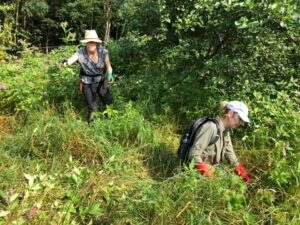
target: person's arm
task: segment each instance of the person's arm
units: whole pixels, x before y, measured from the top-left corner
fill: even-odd
[[[213,174],[211,166],[203,161],[202,159],[202,155],[209,145],[210,141],[217,135],[217,129],[214,123],[212,122],[207,122],[199,128],[199,129],[196,133],[193,145],[192,146],[189,153],[189,160],[194,161],[196,169],[202,174],[206,176],[212,176]]]
[[[224,137],[225,151],[225,157],[229,162],[232,165],[236,165],[238,163],[238,159],[234,151],[231,139],[229,132],[230,131],[225,131]]]
[[[225,156],[230,163],[235,166],[235,170],[238,175],[241,176],[244,181],[248,183],[250,182],[250,178],[247,173],[245,169],[241,163],[239,163],[238,159],[236,156],[235,152],[234,152],[231,140],[229,133],[227,133],[224,139],[225,139],[225,145],[226,151]]]
[[[73,63],[78,61],[78,53],[76,52],[75,54],[65,61],[64,65],[67,66],[69,66],[73,64]]]
[[[108,53],[105,57],[104,64],[105,62],[106,71],[108,79],[110,82],[113,81],[112,69]]]

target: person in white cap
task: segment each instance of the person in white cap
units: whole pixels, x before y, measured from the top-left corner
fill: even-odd
[[[84,96],[85,101],[87,106],[88,116],[88,122],[92,122],[94,118],[93,113],[97,106],[96,103],[96,96],[98,95],[103,104],[105,110],[107,105],[111,104],[113,100],[111,93],[108,87],[108,82],[113,80],[112,69],[109,57],[108,50],[99,45],[103,42],[99,38],[95,30],[85,30],[84,40],[79,41],[87,45],[86,46],[78,50],[73,56],[66,60],[65,59],[63,65],[68,66],[76,62],[80,65],[80,89]]]
[[[223,159],[227,159],[231,165],[235,167],[237,174],[241,176],[245,182],[250,182],[250,179],[246,171],[242,165],[239,161],[233,149],[233,148],[230,136],[229,129],[233,128],[237,128],[245,122],[250,122],[248,115],[248,108],[243,102],[237,101],[231,101],[227,103],[222,102],[221,106],[224,111],[223,115],[220,117],[214,119],[217,121],[218,127],[217,127],[215,122],[209,121],[204,124],[197,130],[194,141],[188,155],[189,162],[194,161],[196,169],[202,174],[206,176],[213,176],[213,166],[220,164]],[[211,140],[217,136],[217,140],[211,144]]]

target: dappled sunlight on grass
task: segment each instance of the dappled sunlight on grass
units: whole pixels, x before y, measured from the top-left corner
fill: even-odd
[[[193,168],[181,168],[177,153],[181,131],[188,120],[207,112],[216,112],[219,101],[225,95],[219,92],[219,87],[225,90],[227,82],[232,85],[232,80],[222,75],[210,76],[229,61],[224,61],[216,68],[216,61],[208,61],[206,71],[188,75],[185,70],[176,75],[185,77],[179,82],[174,78],[174,74],[163,69],[140,71],[113,85],[115,103],[106,109],[107,116],[97,110],[95,122],[87,125],[85,107],[78,89],[77,68],[60,68],[57,62],[64,50],[60,49],[52,52],[48,59],[42,55],[29,55],[17,63],[1,65],[3,76],[8,79],[9,89],[1,93],[0,106],[4,113],[0,117],[0,172],[0,224],[60,224],[64,225],[75,224],[121,224],[190,224],[289,224],[298,225],[300,195],[299,188],[299,106],[283,91],[277,91],[272,84],[268,90],[252,90],[255,85],[233,90],[234,96],[248,100],[251,105],[251,123],[233,132],[232,139],[236,153],[252,178],[252,183],[246,184],[235,173],[234,168],[226,165],[215,168],[215,177],[203,177]],[[181,47],[173,54],[182,54]],[[241,75],[236,75],[236,79],[244,80]],[[269,96],[265,95],[268,91],[273,93]],[[247,71],[242,75],[248,77]],[[66,49],[71,52],[75,49]]]

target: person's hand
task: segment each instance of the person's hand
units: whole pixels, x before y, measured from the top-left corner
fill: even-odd
[[[238,175],[242,177],[245,182],[250,183],[250,178],[247,173],[245,169],[242,165],[243,164],[238,163],[236,166],[236,171]]]
[[[61,70],[63,68],[67,67],[68,66],[67,61],[66,59],[62,59],[64,60],[60,60],[57,64],[56,62],[57,67]]]
[[[67,61],[65,58],[63,61],[62,59],[62,65],[63,67],[67,67],[68,66]]]
[[[108,74],[108,78],[109,82],[113,82],[114,78],[112,72],[109,72]]]
[[[207,164],[203,162],[202,162],[200,163],[199,163],[195,166],[198,171],[203,175],[209,177],[213,176],[213,172],[210,166]]]

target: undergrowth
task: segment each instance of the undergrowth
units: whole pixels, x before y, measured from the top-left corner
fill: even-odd
[[[172,93],[185,87],[173,86],[173,81],[165,80],[164,75],[149,77],[149,71],[140,75],[140,80],[136,80],[136,76],[126,78],[126,85],[122,79],[111,85],[116,102],[106,109],[107,118],[102,111],[96,112],[96,119],[90,126],[86,123],[84,107],[77,85],[77,68],[62,69],[56,63],[63,51],[59,49],[46,58],[38,54],[26,57],[14,68],[14,62],[1,64],[1,79],[8,80],[8,90],[0,92],[0,126],[0,152],[2,159],[0,163],[0,224],[7,224],[173,224],[290,224],[295,225],[300,223],[299,162],[299,104],[285,91],[276,92],[272,89],[272,96],[265,95],[266,90],[258,90],[248,97],[241,91],[240,97],[249,102],[251,123],[233,132],[232,138],[237,154],[249,172],[253,182],[247,185],[236,175],[231,167],[226,165],[216,168],[216,175],[211,178],[203,177],[191,168],[181,168],[176,153],[181,131],[189,121],[210,111],[216,117],[219,101],[224,95],[208,90],[206,84],[199,89],[200,82],[191,82],[187,84],[196,89],[190,90],[196,103],[199,96],[206,96],[194,109],[185,104],[187,93],[182,96],[178,94],[172,97]]]

